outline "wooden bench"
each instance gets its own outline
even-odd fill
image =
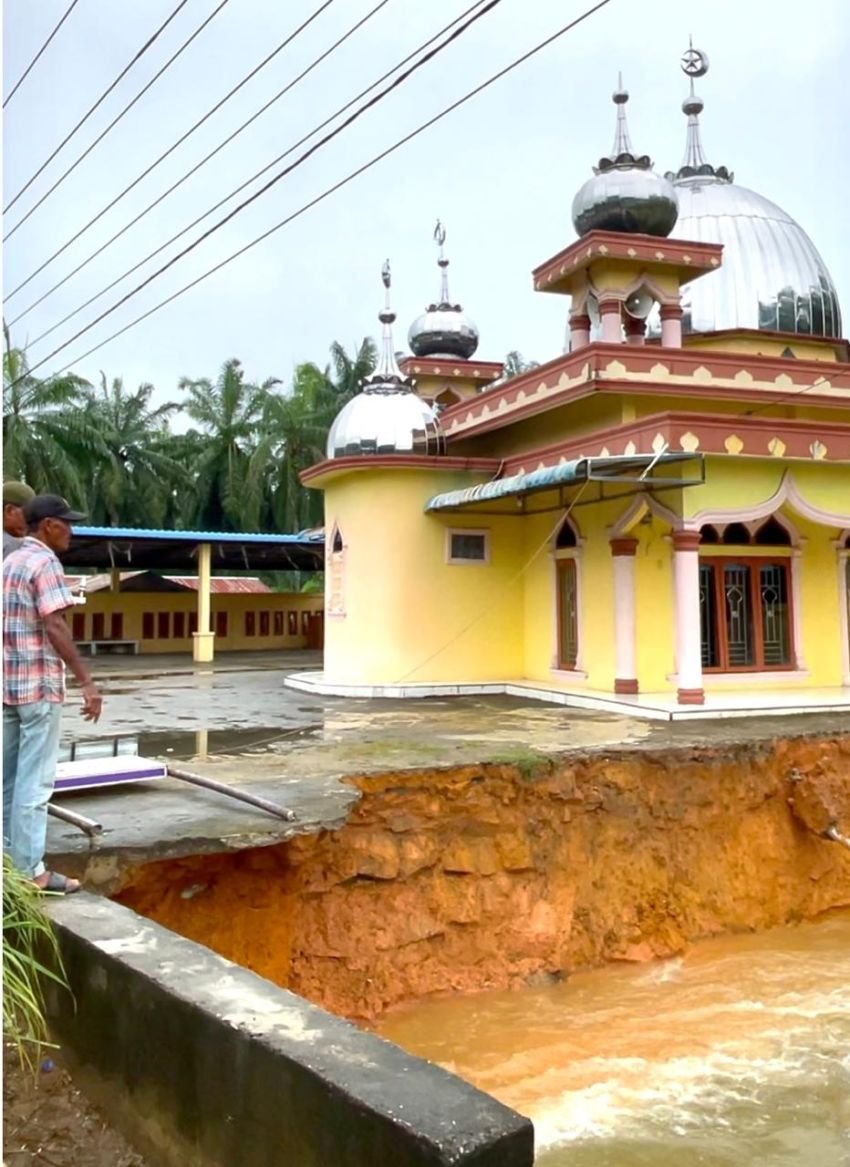
[[[139,642],[135,640],[86,640],[77,642],[78,649],[82,652],[88,651],[91,656],[107,652],[114,652],[132,655],[137,655],[139,651]]]

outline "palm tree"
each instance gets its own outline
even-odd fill
[[[181,379],[180,386],[188,395],[184,408],[189,417],[198,424],[205,440],[203,451],[193,469],[196,479],[198,524],[205,529],[249,529],[258,527],[262,499],[257,495],[255,478],[249,481],[250,460],[261,436],[261,425],[269,394],[280,381],[271,377],[259,385],[245,381],[241,363],[234,358],[225,362],[215,384],[205,378],[199,380]]]
[[[98,431],[102,448],[91,478],[89,512],[95,522],[108,522],[114,525],[149,525],[167,510],[164,495],[169,484],[178,483],[187,477],[187,470],[156,445],[156,439],[166,433],[168,420],[179,407],[171,401],[154,407],[150,402],[155,388],[149,383],[142,384],[133,392],[126,390],[122,378],[114,378],[109,386],[102,372],[99,390],[87,390],[84,395],[84,409],[88,423]]]
[[[12,347],[8,330],[4,324],[6,347],[3,358],[4,376],[3,401],[3,457],[5,478],[26,481],[36,491],[62,494],[79,506],[84,502],[88,462],[102,449],[97,431],[92,429],[78,407],[88,382],[72,373],[41,379],[30,374],[24,350]]]
[[[333,410],[333,415],[359,392],[362,381],[374,371],[377,363],[377,349],[374,341],[367,336],[362,341],[354,356],[350,357],[342,345],[335,341],[330,347],[331,365],[325,368],[324,378],[330,393],[329,405]]]
[[[502,376],[499,381],[506,381],[530,370],[539,367],[539,362],[532,360],[525,360],[520,352],[513,350],[506,355],[504,363]]]

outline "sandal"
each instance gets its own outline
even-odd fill
[[[47,881],[43,885],[36,883],[34,885],[39,892],[43,894],[69,895],[78,892],[81,887],[80,882],[74,879],[52,871],[47,873]]]

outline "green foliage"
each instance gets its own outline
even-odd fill
[[[30,880],[15,869],[5,854],[3,860],[3,941],[2,964],[3,990],[3,1037],[14,1046],[23,1065],[34,1071],[38,1067],[41,1050],[50,1044],[44,1012],[43,983],[46,978],[67,988],[67,984],[54,930],[44,910],[43,899]]]

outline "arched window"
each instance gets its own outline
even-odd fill
[[[579,573],[578,566],[579,540],[577,532],[569,519],[565,519],[558,532],[555,541],[556,587],[556,648],[554,665],[557,669],[573,671],[579,668],[580,646],[579,593]]]
[[[337,553],[342,552],[344,548],[343,541],[339,529],[335,527],[332,536],[332,552]]]
[[[743,523],[737,522],[730,524],[725,528],[722,541],[724,545],[749,545],[750,541],[750,534],[746,526]]]
[[[791,546],[791,538],[788,530],[772,515],[758,529],[755,533],[753,541],[756,545],[765,546]]]
[[[709,545],[715,545],[719,543],[720,539],[716,528],[713,525],[709,524],[700,528],[700,539],[701,543]]]
[[[345,616],[345,595],[344,591],[345,561],[346,557],[344,541],[338,526],[335,522],[332,528],[327,559],[325,578],[326,609],[328,616]]]
[[[557,550],[577,548],[578,542],[576,532],[569,519],[566,519],[560,528],[557,535],[555,545]]]

